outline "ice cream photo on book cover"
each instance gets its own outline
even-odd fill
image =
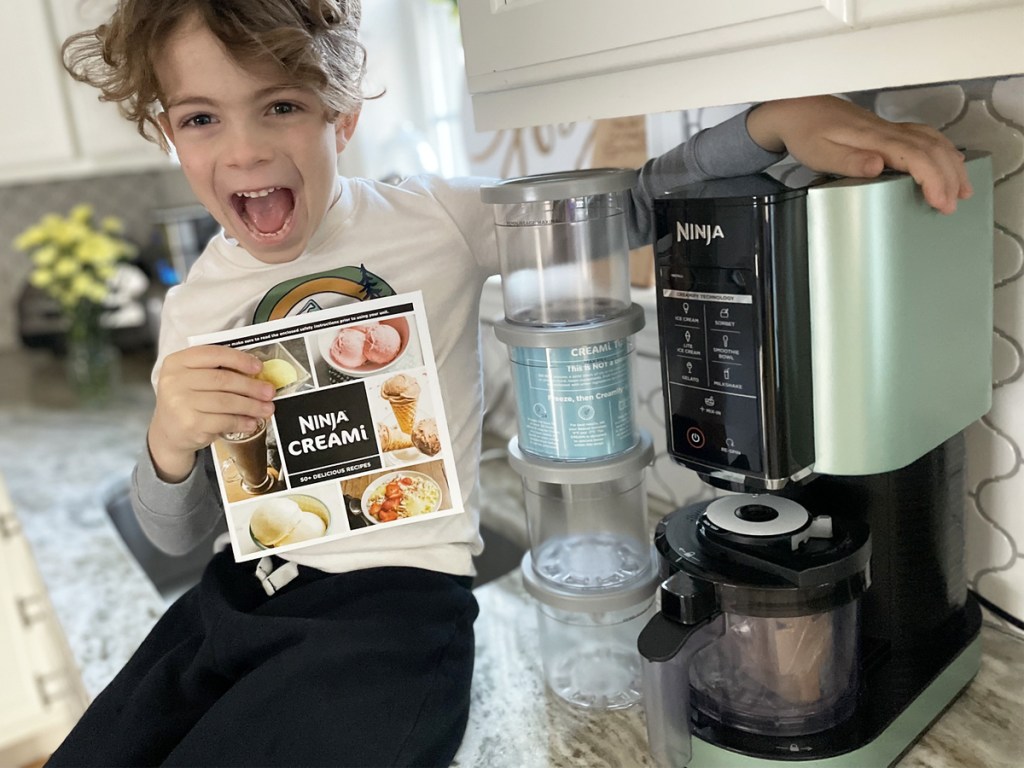
[[[239,562],[348,536],[365,534],[463,512],[453,456],[421,294],[417,292],[353,304],[190,339],[190,344],[223,344],[254,353],[265,365],[256,376],[275,385],[275,412],[252,435],[223,435],[211,447],[235,557]]]

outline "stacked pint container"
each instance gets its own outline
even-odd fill
[[[516,400],[518,434],[509,443],[509,461],[523,482],[530,548],[522,563],[524,584],[537,603],[542,662],[547,686],[562,699],[582,708],[613,709],[631,706],[640,698],[641,673],[636,638],[652,612],[657,580],[648,527],[644,473],[654,456],[651,437],[637,428],[632,380],[634,336],[644,325],[643,309],[630,300],[628,249],[625,220],[629,191],[637,179],[634,170],[600,169],[511,179],[482,188],[482,200],[493,205],[501,270],[505,318],[494,327],[498,338],[507,345]]]

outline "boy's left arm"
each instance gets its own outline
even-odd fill
[[[760,146],[770,151],[787,151],[797,160],[813,170],[853,177],[873,178],[888,168],[909,173],[921,187],[925,200],[942,213],[953,213],[959,199],[967,199],[972,193],[963,156],[951,142],[938,131],[926,125],[890,122],[865,109],[835,97],[821,96],[765,102],[748,112],[747,129],[751,138]]]
[[[921,186],[926,201],[942,213],[953,213],[958,199],[966,199],[972,192],[961,152],[939,132],[925,125],[890,122],[861,107],[834,96],[816,96],[765,102],[718,125],[703,130],[688,141],[645,163],[633,192],[627,220],[631,248],[650,241],[653,199],[668,189],[699,181],[758,173],[788,154],[812,170],[846,176],[870,178],[879,175],[885,167],[909,173]]]

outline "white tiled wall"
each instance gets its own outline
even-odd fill
[[[892,120],[922,122],[938,128],[959,146],[992,153],[995,183],[995,310],[992,411],[967,430],[968,458],[967,564],[970,587],[1010,614],[1024,619],[1024,357],[1024,75],[847,95],[854,101]],[[591,126],[581,125],[506,132],[475,137],[469,146],[478,160],[473,172],[508,175],[538,173],[558,168],[585,167]],[[693,474],[673,464],[666,453],[663,434],[663,408],[657,368],[657,351],[641,347],[637,357],[640,421],[654,434],[659,454],[647,480],[650,492],[675,504],[687,503],[708,492]],[[718,122],[736,112],[732,108],[699,110],[680,115],[681,136]],[[496,413],[494,423],[507,428],[510,420]],[[502,392],[495,376],[490,376],[492,391]],[[651,295],[639,297],[653,303]]]

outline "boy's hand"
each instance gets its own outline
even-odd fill
[[[273,412],[274,387],[269,383],[253,378],[261,369],[261,362],[249,353],[221,346],[212,345],[187,348],[166,357],[159,373],[156,406],[148,434],[148,445],[158,476],[168,482],[181,482],[192,471],[197,451],[210,445],[216,437],[224,433],[252,431],[257,427],[257,418],[268,418]]]
[[[926,125],[889,122],[866,110],[836,97],[818,96],[767,102],[756,107],[749,113],[747,126],[752,139],[762,147],[774,151],[787,151],[800,162],[813,170],[855,177],[875,178],[885,167],[909,173],[921,187],[926,201],[936,209],[947,214],[955,210],[958,199],[967,199],[972,193],[962,155],[940,132]]]

